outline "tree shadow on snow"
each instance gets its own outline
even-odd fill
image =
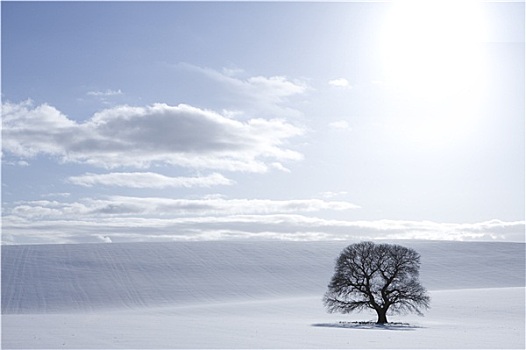
[[[312,326],[317,327],[341,328],[356,329],[382,330],[405,331],[413,331],[416,329],[424,327],[417,326],[406,323],[396,322],[384,324],[377,324],[374,322],[349,322],[339,321],[341,322],[329,323],[322,323],[312,324]]]

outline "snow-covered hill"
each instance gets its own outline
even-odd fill
[[[340,252],[350,242],[308,242],[247,241],[243,242],[199,242],[50,245],[2,246],[2,314],[80,312],[102,310],[125,310],[149,307],[193,305],[223,302],[316,296],[321,297],[332,274],[334,261]],[[446,242],[409,241],[397,243],[415,248],[422,256],[421,281],[430,290],[477,288],[523,287],[525,283],[524,243]]]

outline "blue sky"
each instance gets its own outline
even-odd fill
[[[346,239],[403,238],[524,241],[524,4],[458,1],[377,3],[231,2],[3,2],[2,7],[2,243],[7,244],[230,239]]]

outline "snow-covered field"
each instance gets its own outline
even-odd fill
[[[430,291],[432,307],[423,318],[413,315],[391,316],[390,321],[403,323],[380,327],[349,322],[375,319],[375,315],[364,313],[351,315],[327,314],[320,301],[333,271],[334,260],[349,242],[205,242],[2,246],[2,348],[145,348],[500,348],[525,348],[525,245],[521,243],[443,242],[396,242],[416,249],[422,256],[421,281]]]

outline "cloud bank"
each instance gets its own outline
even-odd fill
[[[284,213],[301,212],[314,212],[324,210],[342,210],[359,209],[357,205],[343,201],[328,201],[317,199],[288,200],[248,199],[229,199],[217,198],[195,199],[179,199],[152,197],[109,196],[101,199],[88,198],[73,202],[65,202],[42,200],[18,202],[12,209],[6,211],[19,218],[32,220],[44,218],[53,219],[73,219],[77,217],[92,218],[96,220],[101,217],[112,217],[110,218],[135,216],[148,217],[173,217],[191,215],[195,216]]]
[[[462,240],[491,240],[524,242],[525,221],[507,222],[496,220],[465,224],[424,221],[377,220],[370,221],[332,220],[315,217],[315,213],[323,211],[342,211],[360,208],[349,202],[314,199],[282,201],[250,199],[231,199],[213,198],[189,200],[181,199],[112,196],[104,199],[86,198],[80,201],[62,202],[45,200],[21,202],[5,210],[3,244],[14,244],[18,242],[33,243],[66,243],[101,242],[101,233],[107,242],[201,240],[244,239],[321,240],[407,239]]]
[[[183,187],[187,188],[194,187],[209,187],[219,185],[231,185],[235,183],[217,172],[207,176],[187,177],[170,177],[155,173],[149,172],[132,172],[130,173],[119,173],[97,174],[88,173],[83,175],[69,177],[67,182],[86,187],[92,187],[98,185],[134,188],[174,188]]]
[[[142,107],[121,106],[107,109],[95,114],[87,121],[80,123],[69,118],[50,105],[33,106],[31,102],[17,104],[9,103],[3,104],[3,150],[24,159],[42,155],[57,157],[63,162],[83,163],[104,168],[133,167],[146,168],[154,164],[167,164],[196,169],[218,169],[231,171],[264,172],[282,162],[302,159],[301,154],[286,147],[287,140],[303,133],[302,129],[280,119],[251,119],[243,122],[226,117],[218,113],[182,104],[177,106],[158,104]]]

